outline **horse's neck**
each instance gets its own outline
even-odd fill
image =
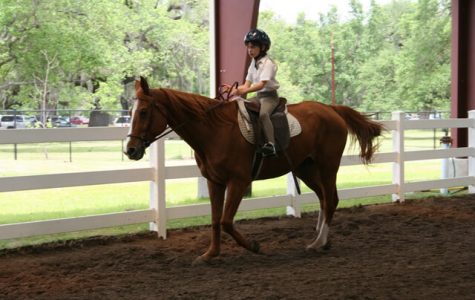
[[[180,137],[186,141],[193,149],[197,150],[203,146],[203,143],[213,138],[214,134],[220,125],[215,122],[214,111],[220,103],[201,96],[173,90],[164,90],[168,96],[168,103],[166,105],[169,115],[169,120],[170,125]]]
[[[167,96],[167,102],[165,105],[169,114],[169,122],[173,125],[177,126],[182,123],[199,122],[206,117],[207,112],[208,108],[212,106],[213,101],[207,101],[207,98],[197,95],[189,93],[174,90],[170,89],[163,89],[163,90]]]

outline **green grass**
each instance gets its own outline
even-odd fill
[[[4,224],[90,215],[148,208],[149,186],[147,182],[116,184],[0,193],[0,224]],[[69,143],[35,144],[17,145],[18,159],[13,161],[13,145],[0,145],[0,177],[12,176],[117,169],[148,166],[149,162],[145,159],[138,162],[128,160],[121,155],[121,141],[115,142],[76,142],[71,144],[72,153],[70,162]],[[339,189],[392,183],[392,164],[375,164],[368,166],[352,166],[342,167],[338,175],[338,187]],[[22,239],[0,240],[0,248],[9,248],[24,245],[35,244],[58,240],[64,240],[95,235],[112,235],[144,231],[148,229],[147,223],[73,233],[60,234]],[[172,206],[202,203],[208,203],[209,199],[197,199],[197,179],[168,180],[166,186],[167,206]],[[406,181],[435,179],[440,177],[440,161],[406,162]],[[260,197],[286,194],[286,176],[268,180],[253,182],[252,197]],[[433,131],[407,131],[406,150],[433,149]],[[165,154],[168,160],[192,158],[192,150],[181,141],[167,141]],[[207,224],[210,218],[207,216],[168,221],[168,228],[175,228]],[[238,213],[237,219],[281,215],[285,214],[285,208],[278,208]],[[354,199],[341,201],[339,207],[387,202],[391,201],[388,196]],[[392,151],[391,138],[384,138],[381,147],[383,152]],[[316,203],[304,206],[303,211],[314,211],[319,207]],[[302,192],[311,192],[306,186],[302,185]],[[420,193],[409,197],[419,197]]]

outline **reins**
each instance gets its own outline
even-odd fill
[[[224,91],[222,90],[226,85],[221,85],[218,90],[218,96],[214,99],[220,101],[220,102],[213,106],[209,107],[205,110],[205,114],[206,114],[215,109],[219,107],[225,103],[228,102],[231,97],[231,92],[233,89],[238,87],[239,84],[236,80],[231,87]],[[176,130],[186,125],[190,120],[184,121],[175,127],[174,129],[169,126],[168,125],[164,132],[150,140],[146,139],[145,136],[139,136],[130,134],[126,136],[129,137],[136,138],[142,141],[145,147],[149,146],[154,142]]]
[[[229,101],[232,95],[231,94],[232,90],[237,88],[239,85],[240,84],[236,81],[229,87],[226,85],[220,85],[218,89],[218,96],[215,98],[216,100]],[[227,95],[226,96],[226,97],[223,96]]]

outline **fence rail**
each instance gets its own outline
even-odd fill
[[[404,201],[404,194],[410,192],[459,186],[469,186],[469,191],[474,193],[475,177],[475,111],[470,111],[468,119],[406,120],[404,112],[396,112],[392,114],[393,121],[381,121],[385,127],[392,132],[393,144],[392,152],[379,153],[375,155],[374,163],[393,163],[393,175],[392,184],[345,189],[338,189],[340,200],[355,198],[385,195],[392,195],[393,199]],[[81,217],[0,225],[0,239],[6,239],[100,228],[138,223],[150,223],[150,229],[157,232],[160,237],[166,238],[166,226],[167,220],[190,217],[209,215],[211,210],[209,204],[200,204],[176,207],[166,207],[165,198],[165,181],[170,179],[197,177],[201,175],[196,165],[166,166],[164,140],[159,140],[150,147],[150,167],[109,171],[79,172],[75,173],[6,177],[0,178],[0,191],[18,191],[79,186],[145,181],[150,181],[150,205],[148,209]],[[44,143],[54,142],[93,141],[120,140],[127,135],[127,128],[90,128],[30,129],[0,130],[0,144]],[[404,131],[414,129],[433,129],[435,128],[469,128],[469,147],[460,148],[414,151],[404,151]],[[446,159],[452,157],[469,157],[468,176],[456,178],[411,182],[406,182],[404,178],[404,162],[432,159]],[[254,198],[242,202],[239,211],[245,211],[277,207],[288,207],[288,212],[298,217],[303,204],[316,202],[316,196],[312,193],[297,194],[292,180],[288,180],[287,194],[270,197]],[[345,166],[362,164],[357,155],[345,155],[340,165]]]

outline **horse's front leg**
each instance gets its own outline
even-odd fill
[[[221,222],[224,231],[232,236],[237,243],[248,250],[258,254],[260,248],[258,243],[254,241],[250,242],[241,234],[235,228],[233,222],[234,218],[246,189],[251,182],[232,182],[227,185],[226,203],[223,216]]]
[[[197,264],[203,262],[208,262],[214,257],[218,256],[220,252],[220,237],[221,231],[220,220],[222,216],[225,190],[226,189],[224,185],[217,184],[212,182],[208,180],[208,187],[211,204],[212,222],[212,228],[211,243],[207,251],[202,255],[195,259],[193,264]]]

